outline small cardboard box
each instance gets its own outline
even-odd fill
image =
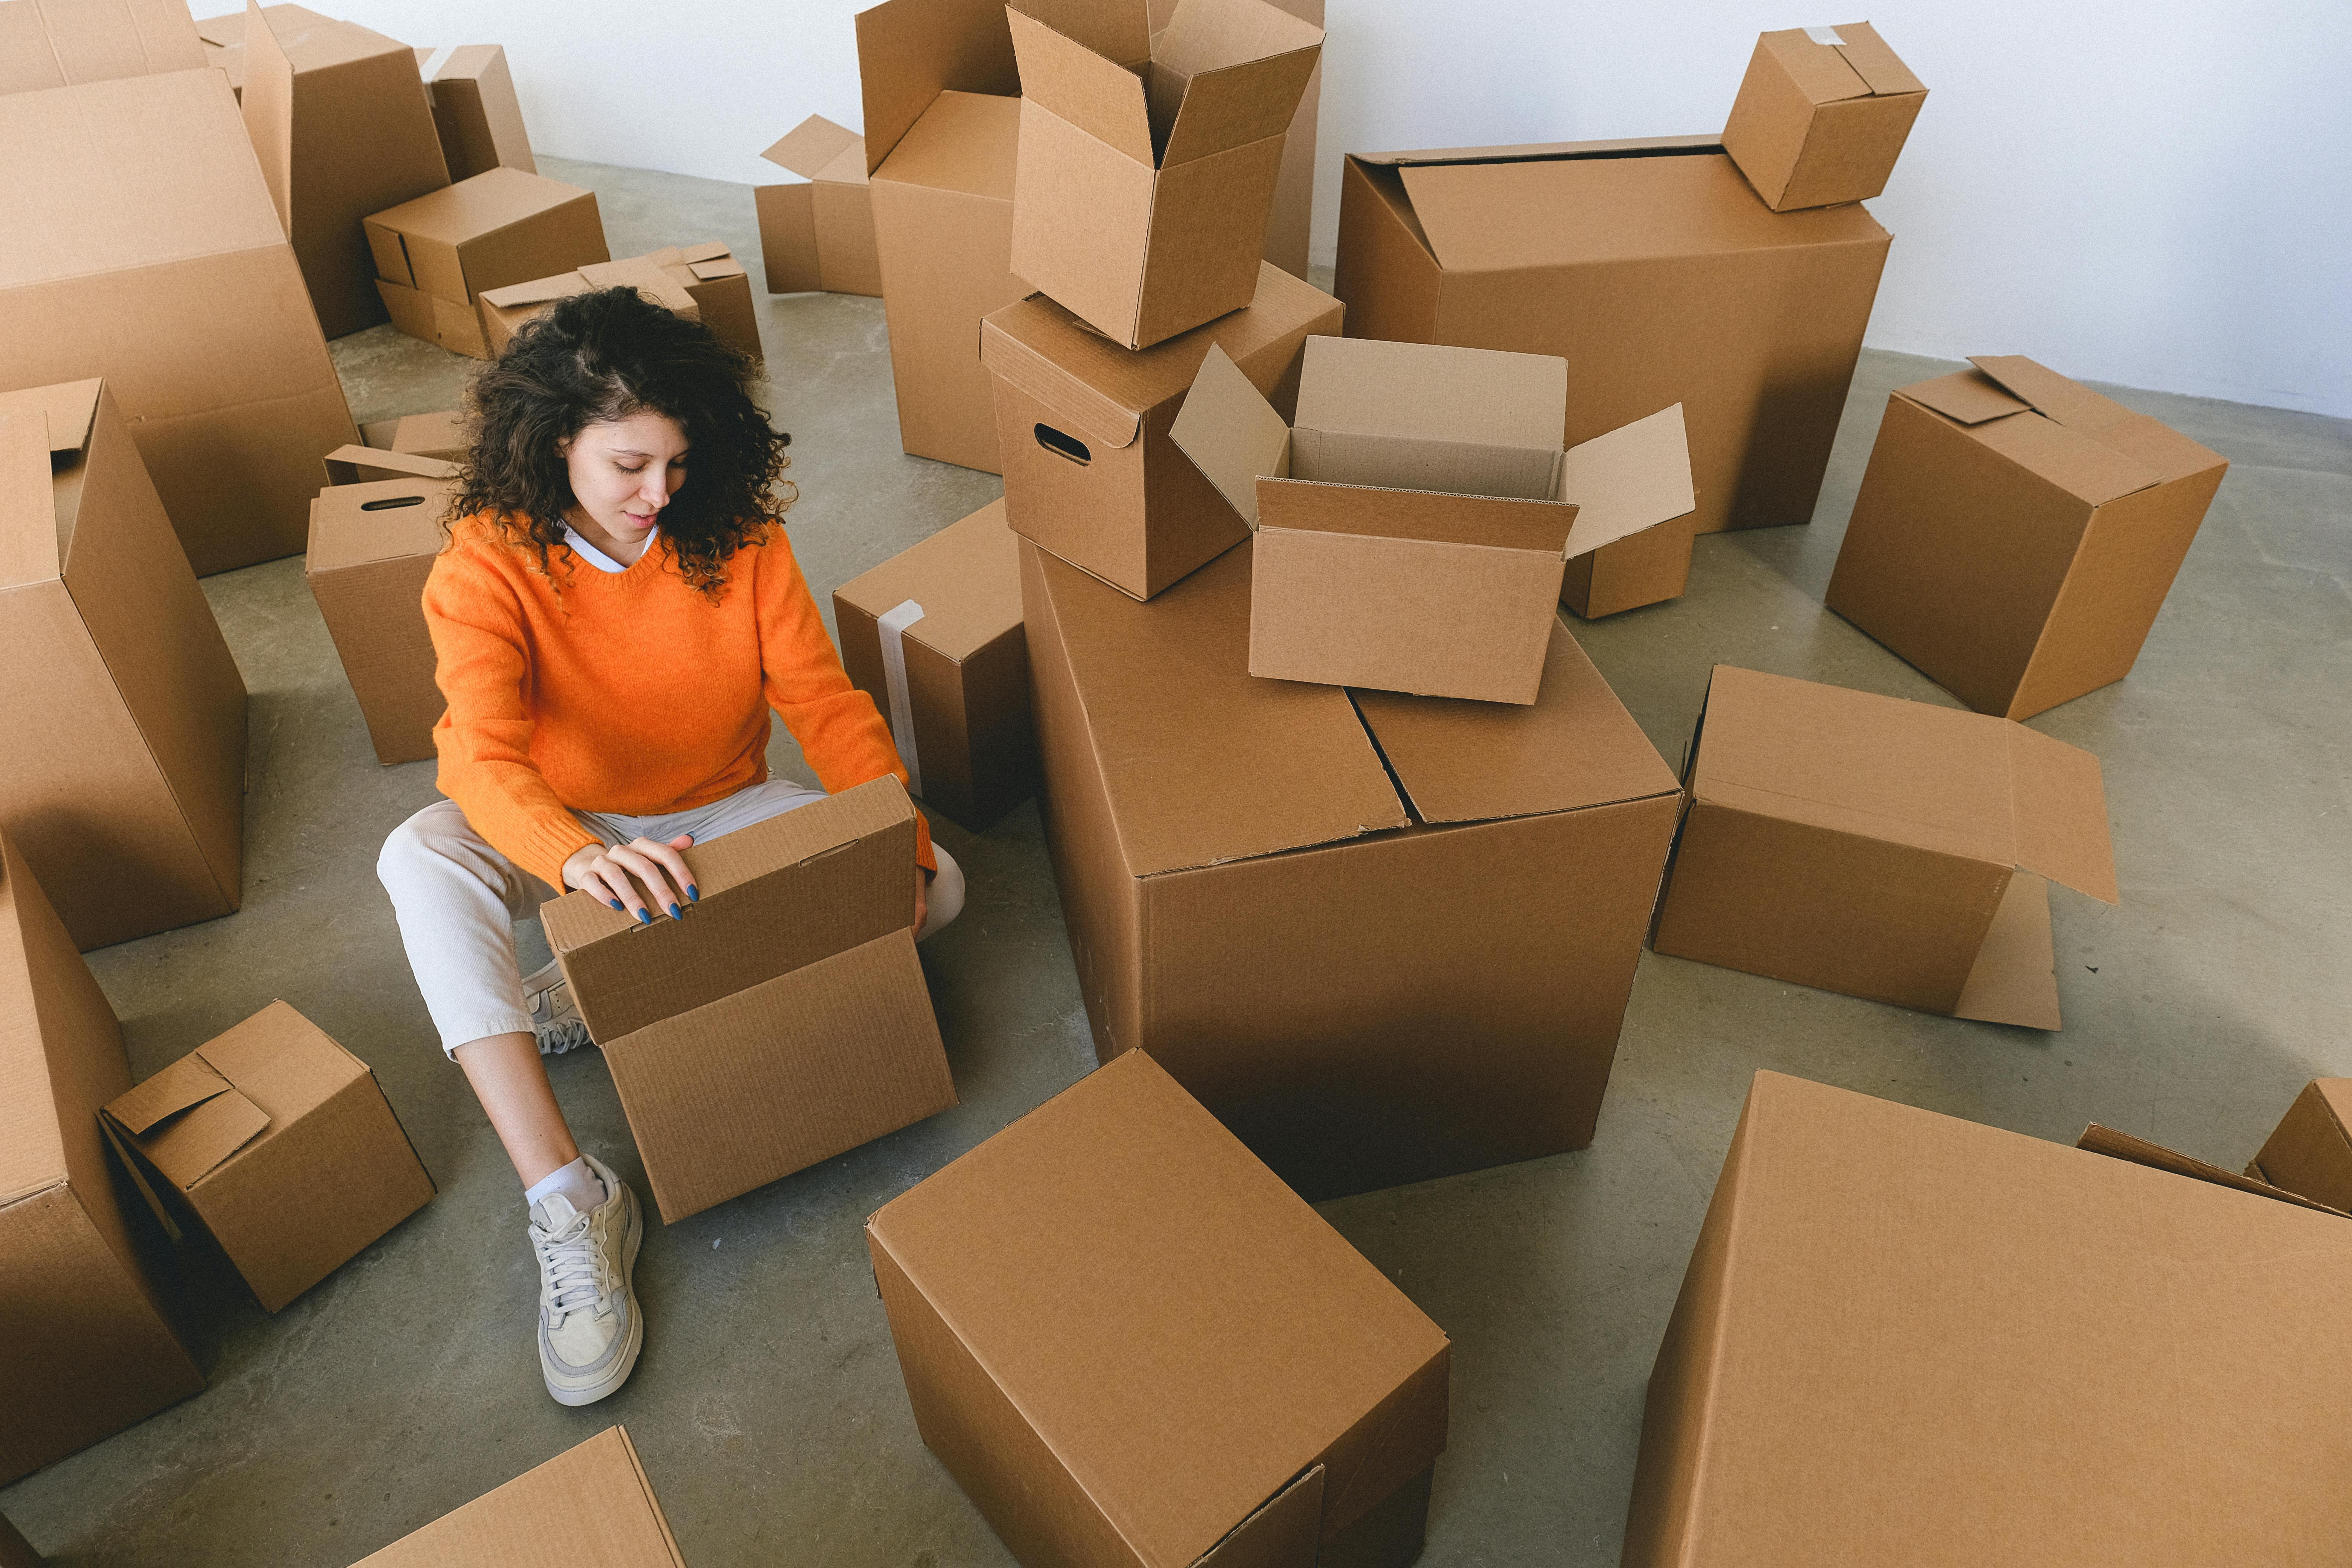
[[[679,921],[660,914],[649,927],[588,893],[575,891],[541,907],[545,931],[593,1037],[603,1048],[664,1220],[671,1223],[953,1106],[957,1100],[914,943],[915,813],[896,776],[887,776],[684,851],[701,898]]]
[[[1016,540],[999,500],[835,589],[833,600],[843,662],[853,681],[870,695],[887,721],[916,796],[972,831],[981,831],[1035,791],[1037,770]]]
[[[1248,308],[1139,353],[1121,349],[1049,300],[1037,295],[990,315],[982,326],[982,356],[994,380],[997,425],[1008,517],[1014,530],[1134,597],[1149,598],[1247,536],[1247,526],[1171,440],[1171,430],[1189,388],[1213,345],[1285,416],[1297,405],[1299,348],[1310,333],[1337,331],[1342,310],[1332,298],[1270,265],[1260,264],[1257,294]]]
[[[436,1191],[368,1067],[281,1000],[111,1100],[102,1110],[109,1134],[153,1199],[161,1220],[173,1226],[183,1205],[217,1243],[266,1310],[277,1312],[425,1205]]]
[[[1655,951],[1933,1013],[2053,1031],[2061,1026],[2046,885],[2053,880],[2113,905],[2118,899],[2098,759],[2010,721],[1717,665],[1687,758],[1688,803],[1658,907]]]
[[[2311,1568],[2339,1563],[2352,1511],[2344,1479],[2352,1470],[2352,1340],[2342,1331],[2344,1301],[2352,1299],[2352,1221],[2288,1203],[1772,1073],[1756,1075],[1652,1373],[1622,1563],[1632,1568],[1818,1568],[1822,1564],[2068,1563],[2074,1568],[2251,1563]]]
[[[0,748],[0,824],[17,832],[77,946],[86,950],[227,914],[239,907],[247,727],[243,679],[174,535],[108,383],[89,381],[0,395],[0,700],[14,740]]]
[[[1024,89],[1011,259],[1013,270],[1078,317],[1128,349],[1148,347],[1251,303],[1283,158],[1284,137],[1319,58],[1323,30],[1264,0],[1179,0],[1163,30],[1153,31],[1148,0],[1087,0],[1079,5],[1013,0],[1009,18]]]
[[[2228,462],[2208,448],[2022,356],[1980,356],[1971,370],[1906,386],[1891,395],[1826,595],[1826,605],[1978,710],[2022,720],[2123,678],[2129,672],[2225,473]]]
[[[0,1486],[130,1426],[204,1388],[204,1378],[176,1333],[157,1285],[168,1267],[160,1237],[135,1224],[138,1200],[111,1173],[97,1114],[102,1103],[130,1086],[130,1069],[116,1017],[16,845],[0,834],[0,1108],[5,1108],[6,1136],[0,1138]]]
[[[2247,1175],[2338,1210],[2352,1211],[2352,1079],[2313,1079],[2303,1090],[2247,1170]]]
[[[109,5],[36,0],[7,0],[0,5],[0,96],[140,75],[204,68],[208,62],[186,6],[178,0],[120,0]]]
[[[500,166],[536,174],[536,164],[502,46],[475,45],[415,50],[450,180],[456,182]]]
[[[456,469],[439,459],[349,447],[327,457],[330,484],[314,501],[305,576],[361,709],[379,763],[387,765],[432,758],[437,753],[433,731],[446,707],[436,678],[437,663],[421,604],[426,580],[446,540],[443,526],[455,489]]]
[[[869,1250],[920,1435],[1021,1563],[1118,1568],[1410,1563],[1420,1550],[1431,1478],[1446,1439],[1450,1345],[1444,1332],[1142,1052],[1115,1059],[883,1207],[867,1223]]]
[[[747,271],[722,241],[709,241],[684,247],[669,247],[642,257],[596,263],[549,278],[485,290],[479,302],[489,357],[500,355],[521,325],[558,300],[600,288],[630,287],[677,314],[706,324],[721,342],[756,363],[763,357]]]
[[[372,421],[362,426],[362,440],[371,448],[438,459],[454,465],[464,460],[469,449],[463,412],[452,410],[406,416],[386,420]],[[331,482],[352,482],[337,479]]]
[[[497,167],[365,219],[380,290],[396,325],[405,333],[478,358],[489,353],[476,300],[482,292],[609,260],[595,195],[589,190],[511,168]]]
[[[803,176],[804,183],[754,186],[767,290],[772,294],[818,290],[879,297],[882,293],[864,138],[820,116],[812,115],[761,153],[765,159]]]
[[[686,1568],[644,1468],[624,1427],[614,1426],[364,1559],[353,1568],[521,1568],[525,1565],[561,1564],[564,1568]]]
[[[1305,340],[1295,427],[1274,409],[1221,350],[1213,345],[1170,434],[1256,534],[1248,669],[1254,676],[1524,704],[1536,700],[1569,560],[1691,511],[1694,502],[1679,405],[1564,451],[1558,435],[1564,415],[1568,365],[1553,356],[1314,336]]]
[[[1760,36],[1723,133],[1723,146],[1768,206],[1778,212],[1860,201],[1881,194],[1927,95],[1927,89],[1867,23],[1766,31]]]

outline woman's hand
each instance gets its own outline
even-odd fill
[[[615,909],[635,915],[641,923],[651,924],[649,906],[666,909],[673,918],[682,918],[683,908],[698,900],[698,891],[678,851],[692,845],[691,836],[680,836],[664,844],[641,837],[622,847],[590,846],[574,852],[565,862],[562,875],[567,885],[600,897]]]

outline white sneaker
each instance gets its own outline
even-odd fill
[[[568,982],[562,977],[559,963],[553,960],[522,982],[531,1014],[533,1030],[541,1055],[562,1054],[593,1042],[574,1004]]]
[[[531,1208],[530,1236],[541,1271],[538,1347],[547,1388],[556,1401],[570,1407],[595,1403],[616,1390],[628,1378],[641,1350],[643,1326],[631,1279],[642,1237],[640,1210],[633,1191],[593,1156],[584,1157],[609,1194],[605,1202],[591,1213],[580,1214],[562,1194],[550,1194]]]

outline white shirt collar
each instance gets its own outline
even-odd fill
[[[593,567],[607,574],[622,574],[629,568],[614,560],[588,541],[576,530],[567,525],[565,531],[565,542],[573,552]],[[648,535],[646,549],[651,548],[657,529]]]

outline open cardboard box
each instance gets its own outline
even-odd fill
[[[2352,1079],[2315,1079],[2305,1088],[2246,1171],[2247,1175],[2337,1210],[2352,1211]]]
[[[864,138],[822,117],[813,114],[761,153],[763,158],[802,176],[804,183],[754,186],[767,290],[772,294],[819,290],[877,297],[882,293]]]
[[[560,1564],[563,1568],[685,1568],[685,1563],[640,1459],[624,1427],[614,1426],[369,1556],[353,1568],[521,1568]]]
[[[669,247],[644,256],[587,264],[572,271],[483,291],[479,301],[488,354],[494,358],[502,353],[522,324],[562,299],[593,289],[627,286],[677,314],[708,326],[721,342],[756,363],[763,357],[747,272],[724,242],[710,241],[682,247]]]
[[[44,4],[39,0],[0,0],[0,96],[148,74],[203,68],[209,63],[186,6],[179,0],[117,0],[117,4]]]
[[[1768,206],[1778,212],[1858,201],[1881,195],[1928,90],[1865,22],[1761,33],[1723,133],[1723,146]]]
[[[378,762],[386,765],[433,758],[437,752],[433,731],[446,706],[436,679],[437,662],[422,607],[424,588],[446,540],[443,527],[456,487],[457,468],[437,458],[365,447],[345,447],[326,457],[330,485],[314,500],[304,574],[362,713]]]
[[[536,174],[538,171],[503,47],[492,44],[415,50],[451,182],[460,181],[500,165]]]
[[[410,335],[474,357],[488,357],[489,351],[477,300],[480,293],[610,259],[595,195],[586,189],[502,165],[367,217],[364,229],[374,258],[377,284],[395,325]]]
[[[362,439],[368,447],[434,458],[456,465],[468,453],[464,413],[450,409],[369,422],[361,427]],[[331,477],[331,482],[346,482]]]

